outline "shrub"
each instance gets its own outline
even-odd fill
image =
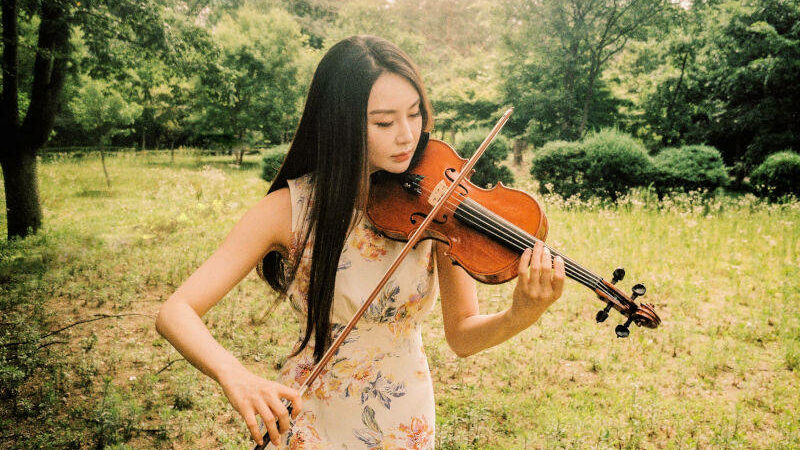
[[[262,171],[261,178],[270,183],[274,179],[284,160],[288,151],[288,144],[282,145],[266,151],[262,159]]]
[[[751,173],[750,181],[756,194],[767,197],[771,200],[777,200],[787,195],[793,195],[800,198],[800,155],[789,150],[781,152],[775,153],[771,155]]]
[[[586,167],[584,176],[586,194],[590,196],[595,195],[616,200],[618,195],[633,187],[650,185],[654,170],[654,165],[643,144],[629,135],[615,129],[606,129],[591,134],[582,141],[582,148],[585,153]]]
[[[586,171],[586,163],[585,152],[579,142],[553,141],[547,143],[534,154],[530,171],[531,175],[540,182],[540,191],[545,194],[553,192],[563,197],[568,198],[579,193],[584,193],[584,175]]]
[[[507,157],[510,150],[510,146],[508,140],[502,136],[496,136],[484,153],[474,166],[475,172],[470,178],[471,182],[481,187],[488,188],[500,181],[507,185],[513,183],[514,179],[510,170],[506,167],[500,165]],[[467,159],[471,157],[489,133],[477,129],[466,132],[456,149],[460,156]]]
[[[712,191],[719,187],[727,185],[729,179],[727,170],[724,165],[720,152],[713,147],[702,145],[691,145],[678,148],[664,148],[653,160],[656,169],[654,182],[659,193],[663,193],[667,191],[678,190],[688,191],[704,189]]]

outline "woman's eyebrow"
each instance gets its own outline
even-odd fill
[[[380,109],[378,110],[374,110],[370,112],[369,111],[369,115],[377,114],[390,113],[395,113],[396,111],[397,110],[389,109]],[[410,109],[417,105],[420,101],[419,97],[417,100],[408,108]]]

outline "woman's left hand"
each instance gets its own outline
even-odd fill
[[[517,285],[513,293],[513,302],[509,313],[514,322],[519,323],[524,327],[529,326],[535,322],[553,302],[561,296],[565,277],[565,268],[563,259],[559,256],[553,259],[549,250],[544,245],[542,241],[537,241],[533,249],[526,249],[520,259]]]

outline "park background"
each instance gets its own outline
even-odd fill
[[[548,243],[607,279],[616,266],[625,266],[624,291],[640,281],[664,323],[656,331],[633,327],[629,339],[613,337],[618,315],[599,325],[593,319],[601,303],[579,285],[569,282],[563,297],[534,326],[504,344],[469,358],[457,358],[445,343],[438,309],[427,320],[424,336],[437,398],[436,448],[797,448],[800,444],[800,226],[800,3],[786,0],[675,2],[654,0],[449,1],[215,0],[73,1],[3,0],[3,86],[0,152],[3,174],[0,258],[0,448],[244,448],[251,445],[246,427],[214,382],[186,363],[153,328],[159,305],[213,252],[239,217],[266,192],[296,127],[313,70],[326,49],[345,36],[374,33],[398,44],[419,65],[435,110],[435,135],[468,156],[506,107],[516,110],[472,178],[484,187],[500,182],[529,191],[540,200],[551,224]],[[285,304],[273,304],[275,294],[252,272],[203,318],[213,335],[257,374],[273,379],[297,337],[298,323]],[[482,313],[507,308],[513,283],[478,287]]]

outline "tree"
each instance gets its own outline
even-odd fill
[[[0,145],[0,165],[3,171],[8,229],[8,238],[23,237],[36,232],[41,226],[42,216],[38,190],[36,154],[48,140],[53,128],[55,116],[61,103],[63,89],[71,61],[73,47],[70,40],[72,30],[79,28],[84,31],[90,51],[100,62],[99,67],[104,67],[103,62],[115,59],[115,53],[108,45],[109,40],[115,40],[162,52],[167,48],[164,44],[163,22],[159,18],[160,5],[154,0],[147,2],[90,0],[84,3],[74,0],[31,1],[20,4],[15,0],[2,0],[3,50],[3,93],[0,102],[0,130],[5,139]],[[18,22],[20,17],[27,21],[39,20],[32,75],[20,73],[20,42],[28,37],[20,37]],[[31,79],[29,96],[20,92],[20,80]],[[20,112],[26,98],[30,100],[22,120]]]
[[[37,12],[40,17],[40,22],[29,104],[24,119],[20,120],[19,97],[19,70],[18,47],[19,39],[17,19],[19,6],[16,0],[2,0],[3,46],[3,93],[0,102],[0,129],[5,138],[0,147],[0,163],[3,172],[8,230],[8,237],[23,237],[40,229],[42,217],[38,189],[36,153],[46,141],[52,128],[57,105],[64,83],[69,55],[70,5],[65,2],[53,1],[42,2]]]
[[[295,126],[301,104],[304,85],[299,79],[308,63],[299,26],[286,11],[272,9],[265,13],[249,6],[243,7],[223,17],[214,26],[212,34],[219,47],[219,55],[212,56],[215,62],[195,80],[197,91],[202,94],[198,99],[198,113],[194,119],[194,125],[209,132],[221,134],[240,142],[266,142],[277,143],[285,141]]]
[[[686,144],[711,144],[719,150],[739,182],[768,155],[779,150],[800,148],[800,86],[796,81],[800,69],[800,5],[796,2],[780,0],[754,0],[745,2],[699,3],[681,14],[680,20],[664,35],[634,46],[633,50],[617,62],[616,92],[637,92],[628,98],[632,107],[626,113],[630,127],[638,129],[637,135],[651,135],[656,146],[676,146]]]
[[[126,128],[133,124],[134,120],[141,115],[142,108],[139,104],[126,100],[117,89],[108,82],[103,80],[95,80],[86,76],[82,76],[82,85],[78,90],[76,96],[71,99],[69,106],[81,128],[103,147],[109,145],[112,136],[126,131]]]
[[[545,2],[532,2],[521,0],[506,0],[506,12],[509,22],[505,29],[504,41],[508,56],[503,72],[506,76],[504,86],[506,100],[521,107],[528,133],[535,142],[542,142],[553,139],[579,140],[589,128],[612,124],[617,103],[602,83],[600,76],[610,59],[624,48],[629,40],[644,32],[647,26],[658,20],[671,5],[665,0],[556,0]],[[512,124],[518,131],[523,124]]]

